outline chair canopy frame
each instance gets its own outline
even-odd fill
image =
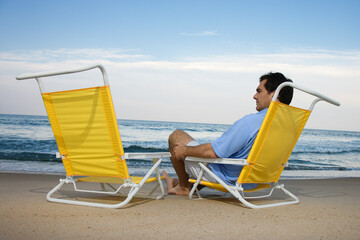
[[[43,84],[41,78],[46,77],[69,74],[77,73],[87,71],[92,69],[99,68],[102,73],[103,80],[104,86],[109,86],[107,73],[104,67],[100,64],[96,64],[89,66],[80,68],[76,68],[68,70],[51,71],[47,72],[33,73],[28,73],[22,74],[15,78],[18,80],[24,80],[33,79],[35,78],[38,84],[41,93],[44,93],[44,89]]]
[[[308,110],[312,111],[314,108],[316,103],[317,103],[320,101],[325,101],[336,106],[340,106],[340,102],[315,91],[297,84],[290,82],[285,82],[281,84],[280,84],[276,90],[272,99],[272,101],[276,101],[281,90],[285,87],[291,87],[299,90],[305,93],[307,93],[317,98],[313,100],[313,101],[308,109]]]

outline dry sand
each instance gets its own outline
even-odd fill
[[[190,200],[186,197],[180,196],[166,196],[161,200],[144,200],[136,198],[123,209],[107,209],[52,203],[46,201],[46,193],[58,183],[59,176],[27,174],[0,173],[0,218],[0,239],[90,239],[243,239],[360,239],[360,178],[327,179],[319,180],[287,180],[281,181],[292,192],[300,198],[300,204],[266,209],[255,210],[246,208],[233,198],[218,198],[210,200]]]

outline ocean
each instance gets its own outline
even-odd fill
[[[281,179],[298,178],[326,178],[349,177],[360,177],[360,132],[325,130],[304,129],[294,150],[289,159],[289,166],[284,170]],[[57,174],[65,174],[61,160],[56,158],[57,146],[47,116],[14,115],[0,114],[0,172],[15,172]],[[231,125],[215,124],[172,122],[135,120],[127,120],[119,119],[118,124],[125,152],[145,152],[168,151],[167,138],[172,131],[179,129],[186,131],[201,143],[211,142],[228,129]],[[142,175],[146,173],[152,164],[152,160],[127,160],[130,175]],[[171,175],[175,174],[169,159],[165,159],[159,167],[166,170]]]

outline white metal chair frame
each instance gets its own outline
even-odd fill
[[[155,153],[125,153],[125,159],[153,159],[154,164],[148,172],[138,184],[131,181],[131,178],[125,180],[125,182],[116,188],[111,183],[106,183],[107,187],[108,186],[115,191],[108,191],[106,188],[104,183],[100,183],[102,191],[98,191],[83,189],[79,189],[77,186],[78,179],[68,175],[65,179],[60,179],[60,183],[51,190],[49,192],[46,197],[48,201],[53,202],[71,204],[83,206],[99,207],[106,208],[120,208],[128,204],[135,195],[139,198],[145,197],[146,198],[160,199],[164,197],[165,193],[163,185],[159,171],[159,166],[163,158],[170,157],[170,153],[166,152],[159,152]],[[89,202],[56,198],[51,196],[62,188],[64,184],[73,184],[74,190],[78,192],[92,193],[105,194],[117,196],[126,196],[126,199],[119,203],[115,204],[106,204]],[[136,195],[137,193],[145,183],[146,181],[155,170],[157,181],[157,185],[150,191],[148,195]],[[151,197],[152,193],[160,186],[161,194],[155,197]],[[124,188],[131,188],[127,194],[121,194],[120,191]]]
[[[213,159],[207,159],[195,157],[188,157],[184,160],[189,161],[197,162],[201,168],[200,173],[189,194],[189,198],[192,199],[195,192],[198,194],[198,199],[202,199],[200,194],[197,188],[200,183],[202,178],[205,171],[213,177],[219,183],[231,194],[237,199],[241,202],[247,207],[256,209],[279,206],[291,204],[295,204],[299,203],[299,199],[293,194],[286,189],[283,184],[275,183],[271,183],[270,193],[263,195],[249,197],[244,195],[244,189],[241,184],[236,181],[236,185],[232,186],[228,185],[224,182],[211,171],[207,166],[210,163],[231,164],[244,166],[249,164],[246,159],[225,159],[221,158]],[[309,108],[311,112],[314,108],[315,104],[321,101],[325,101],[336,106],[340,106],[339,102],[315,91],[309,89],[293,83],[289,82],[284,82],[277,88],[273,97],[271,101],[276,101],[280,91],[284,87],[288,86],[317,97],[312,102]],[[280,189],[293,200],[282,202],[259,205],[254,204],[247,201],[246,199],[255,199],[269,197],[273,194],[274,189]]]
[[[78,179],[68,175],[65,179],[60,179],[60,183],[51,190],[49,192],[46,197],[48,201],[53,202],[86,206],[109,208],[120,208],[126,205],[134,197],[155,170],[157,180],[157,184],[150,192],[147,196],[136,196],[139,197],[150,197],[156,188],[160,186],[161,194],[153,198],[158,199],[163,198],[164,194],[164,189],[159,171],[159,166],[163,158],[169,157],[171,156],[169,152],[157,152],[153,153],[125,153],[124,159],[152,159],[154,164],[148,172],[138,184],[133,182],[130,178],[125,180],[124,184],[122,184],[117,188],[108,183],[106,184],[115,191],[108,191],[106,188],[104,183],[100,183],[101,185],[102,191],[98,191],[82,189],[79,189],[76,184]],[[74,190],[79,192],[96,193],[113,195],[120,196],[120,191],[124,188],[130,188],[130,189],[125,200],[116,204],[111,204],[97,203],[73,200],[63,199],[51,197],[62,188],[64,184],[73,184]],[[107,73],[104,67],[99,64],[91,65],[93,66],[61,71],[55,71],[38,73],[23,74],[15,78],[18,80],[36,79],[41,93],[44,93],[44,87],[41,78],[44,77],[76,73],[98,68],[101,70],[103,78],[104,86],[109,85],[108,80]]]

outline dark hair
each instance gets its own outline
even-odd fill
[[[270,72],[266,74],[265,74],[260,77],[260,82],[264,80],[267,80],[264,86],[266,90],[270,93],[274,92],[279,85],[284,82],[293,82],[292,80],[287,78],[281,73],[278,72],[274,73]],[[279,101],[285,104],[290,104],[291,101],[293,97],[293,88],[288,86],[283,88],[282,89],[278,96]]]

